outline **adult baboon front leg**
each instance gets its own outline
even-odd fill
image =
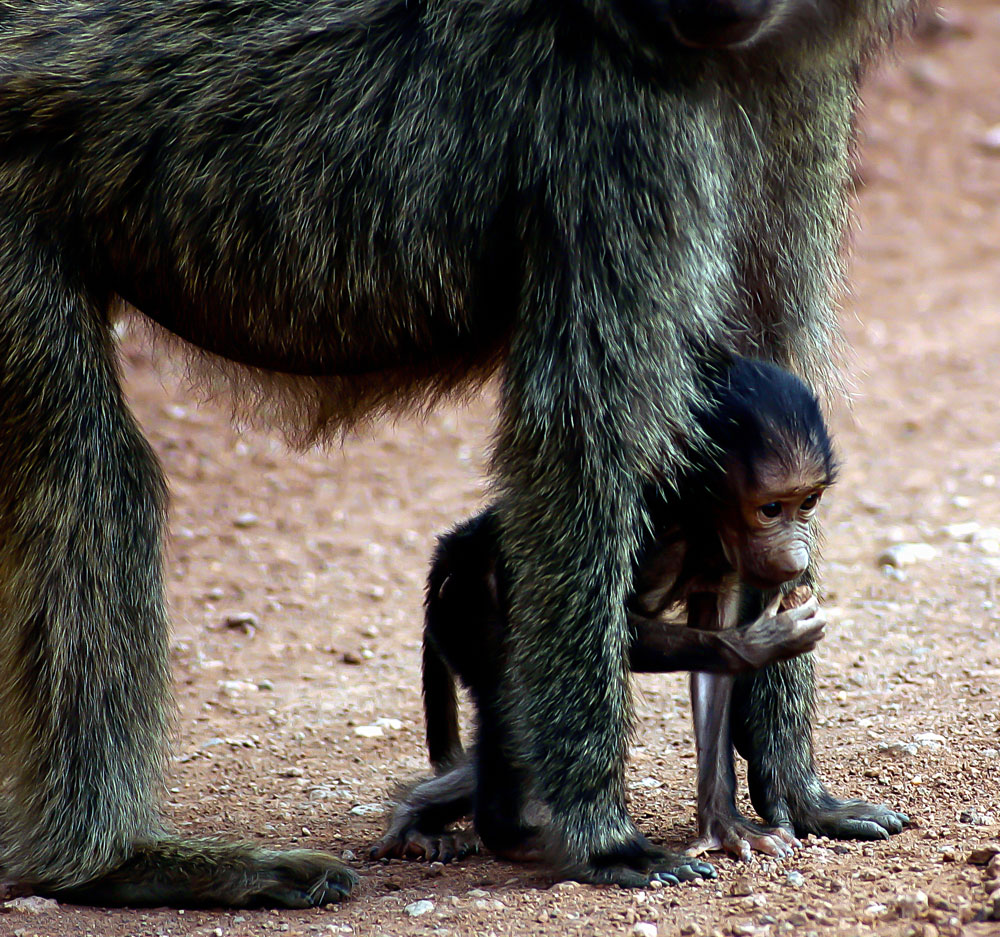
[[[160,566],[165,488],[156,460],[123,402],[104,302],[64,272],[43,227],[0,202],[0,777],[0,871],[41,893],[102,903],[201,905],[316,905],[347,895],[355,877],[334,858],[315,852],[276,853],[212,840],[181,841],[164,833],[156,806],[170,710],[167,631]]]
[[[681,423],[694,392],[690,358],[681,355],[668,313],[655,307],[657,293],[638,270],[626,267],[650,246],[637,237],[634,251],[609,251],[594,234],[621,224],[620,217],[605,218],[600,204],[550,228],[540,219],[527,274],[530,310],[511,348],[505,378],[495,463],[501,494],[498,509],[501,549],[509,571],[509,667],[502,677],[500,706],[522,744],[515,756],[530,767],[537,793],[552,812],[552,857],[564,875],[586,882],[641,886],[653,879],[670,882],[716,874],[710,865],[652,845],[638,833],[625,808],[624,767],[631,716],[625,600],[645,518],[641,493],[642,473],[669,444],[670,418]],[[653,406],[638,407],[636,397],[642,387],[664,386],[659,369],[667,359],[680,390],[664,404],[670,416],[657,409],[667,395],[656,396]]]
[[[738,752],[748,761],[748,780],[751,799],[756,810],[767,823],[783,827],[802,837],[810,833],[838,838],[883,839],[901,831],[910,821],[907,816],[882,805],[871,804],[859,799],[840,800],[830,794],[816,773],[813,754],[812,721],[814,706],[814,674],[812,653],[774,664],[762,670],[737,676],[732,705],[733,735]]]

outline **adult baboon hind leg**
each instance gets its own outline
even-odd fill
[[[755,809],[766,822],[790,830],[800,837],[810,833],[837,838],[864,839],[884,839],[903,830],[910,822],[907,816],[888,807],[856,799],[841,800],[830,794],[816,772],[813,755],[812,722],[814,707],[814,676],[813,657],[811,653],[736,677],[732,707],[733,738],[737,749],[747,760],[750,796]]]
[[[43,893],[106,904],[253,905],[314,906],[345,896],[355,876],[331,856],[303,851],[279,853],[213,840],[181,840],[165,834],[156,807],[170,708],[166,618],[160,569],[165,487],[156,459],[125,406],[119,383],[104,299],[64,273],[60,251],[46,240],[40,224],[0,201],[0,873]]]

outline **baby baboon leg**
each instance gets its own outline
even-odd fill
[[[691,693],[698,758],[698,837],[685,852],[690,855],[697,855],[716,850],[721,850],[749,862],[754,850],[776,857],[786,857],[798,842],[791,833],[779,827],[766,828],[750,821],[740,813],[736,803],[736,784],[730,727],[733,675],[696,673],[691,675]]]

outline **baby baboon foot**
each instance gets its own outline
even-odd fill
[[[883,805],[872,804],[858,799],[841,801],[827,796],[822,801],[804,808],[792,817],[794,827],[801,836],[810,833],[827,836],[832,838],[868,840],[887,839],[892,835],[899,833],[911,823],[908,816]]]
[[[723,851],[744,861],[751,861],[754,851],[775,858],[787,858],[801,843],[790,830],[780,827],[763,827],[739,815],[715,818],[705,825],[706,829],[685,851],[685,855],[696,856],[713,851]]]
[[[612,852],[595,855],[587,867],[574,872],[571,877],[581,882],[591,884],[612,884],[624,887],[645,887],[655,880],[665,884],[675,884],[696,879],[718,877],[713,865],[688,856],[657,847],[644,840],[635,840]]]
[[[371,848],[369,855],[370,859],[393,858],[409,860],[447,863],[460,860],[480,852],[482,845],[481,839],[475,831],[463,829],[445,832],[424,833],[414,829],[409,829],[398,834],[388,833]]]

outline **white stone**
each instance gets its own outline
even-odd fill
[[[432,901],[424,899],[425,900],[419,900],[404,907],[404,912],[411,917],[418,917],[433,911],[435,906]]]
[[[372,816],[381,815],[386,812],[385,806],[381,804],[359,804],[352,807],[349,812],[354,815],[361,816]]]
[[[0,910],[7,912],[12,912],[32,914],[40,914],[60,909],[57,900],[36,896],[26,896],[12,899],[0,904]]]
[[[993,154],[1000,155],[1000,125],[996,125],[985,133],[979,140],[980,146],[987,152]]]
[[[365,738],[371,738],[380,737],[384,735],[382,727],[378,725],[362,725],[354,727],[354,733],[359,736]]]
[[[877,564],[881,566],[900,567],[933,560],[937,557],[938,552],[932,545],[925,543],[897,543],[887,548],[878,556]]]

